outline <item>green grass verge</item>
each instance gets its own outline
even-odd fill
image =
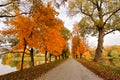
[[[47,72],[53,68],[57,66],[64,61],[66,60],[61,60],[59,61],[60,60],[49,63],[40,65],[33,67],[28,68],[23,70],[24,71],[18,71],[14,72],[4,75],[0,76],[0,80],[34,80],[39,77],[43,74]]]
[[[34,60],[37,61],[44,61],[46,59],[43,57],[34,57]],[[11,61],[21,61],[23,59],[21,57],[18,57],[14,58],[10,58]],[[31,61],[31,58],[29,57],[24,57],[24,61]]]
[[[97,74],[97,75],[101,77],[105,80],[120,80],[120,67],[118,68],[119,67],[115,67],[107,65],[100,64],[92,61],[88,61],[83,59],[77,61],[79,62],[85,66],[93,72]]]

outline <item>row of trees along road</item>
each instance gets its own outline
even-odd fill
[[[79,55],[81,59],[82,58],[85,52],[89,51],[89,48],[85,38],[85,36],[83,36],[83,35],[79,33],[79,28],[77,23],[75,24],[74,25],[72,33],[72,50],[71,50],[74,58],[75,56],[77,58]]]
[[[67,1],[69,2],[69,14],[73,16],[74,15],[78,13],[84,14],[83,15],[83,17],[79,23],[78,22],[79,28],[79,32],[85,35],[86,34],[97,35],[98,37],[98,43],[94,59],[94,61],[98,62],[100,58],[102,53],[104,38],[104,36],[110,33],[118,30],[119,32],[120,30],[120,0],[71,0]]]
[[[63,27],[63,22],[59,19],[55,17],[58,15],[58,11],[57,13],[54,8],[51,4],[53,2],[48,2],[48,4],[43,3],[42,0],[27,0],[23,1],[17,0],[7,0],[5,4],[1,5],[0,6],[0,7],[4,7],[2,11],[1,12],[0,18],[2,18],[3,17],[7,19],[4,21],[3,22],[7,24],[9,27],[3,31],[0,32],[5,35],[10,34],[14,35],[20,41],[14,47],[13,45],[13,50],[23,50],[22,61],[21,66],[21,70],[23,70],[24,54],[25,54],[27,49],[31,50],[30,51],[31,61],[33,67],[34,65],[34,53],[33,55],[34,49],[39,49],[40,51],[41,52],[45,54],[45,64],[47,60],[47,54],[48,52],[53,54],[53,55],[57,56],[61,55],[64,51],[68,50],[67,45],[67,41],[69,37],[68,36],[70,35],[69,30]],[[6,12],[3,12],[4,11]]]
[[[79,23],[79,28],[80,26],[79,32],[83,34],[99,35],[98,36],[98,43],[95,55],[94,61],[98,61],[100,58],[102,52],[103,46],[103,42],[104,36],[108,34],[117,30],[120,30],[120,1],[118,0],[63,0],[60,2],[65,3],[63,2],[68,2],[69,6],[69,14],[73,15],[72,16],[78,13],[82,13],[84,17],[82,19]],[[9,23],[9,20],[14,17],[18,15],[19,14],[15,15],[17,14],[15,13],[24,14],[30,17],[31,16],[35,15],[36,12],[35,12],[38,6],[42,5],[43,4],[39,4],[43,0],[22,0],[24,1],[16,0],[7,0],[3,2],[1,2],[5,4],[0,4],[1,11],[0,12],[0,18],[5,18],[3,19],[2,19],[4,23]],[[59,4],[56,3],[57,0],[50,0],[53,1],[59,8]],[[30,5],[25,5],[28,4]],[[30,20],[32,19],[31,17]]]

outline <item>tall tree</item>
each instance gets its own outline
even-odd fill
[[[17,15],[12,21],[11,19],[11,25],[13,25],[13,27],[5,31],[2,31],[4,35],[5,34],[14,34],[16,38],[20,39],[19,40],[19,43],[17,45],[13,46],[13,50],[21,50],[22,48],[23,52],[22,61],[21,66],[21,70],[23,70],[24,55],[27,47],[29,46],[30,48],[35,47],[36,48],[37,47],[38,49],[39,44],[35,42],[39,41],[34,37],[39,37],[38,32],[37,34],[38,30],[36,30],[36,27],[32,21],[27,17],[23,16],[19,14],[18,13],[18,17]]]
[[[91,34],[93,33],[98,35],[98,43],[94,59],[94,61],[98,62],[102,53],[103,45],[104,37],[105,35],[117,30],[120,30],[120,11],[119,13],[120,9],[120,1],[118,0],[73,0],[75,1],[71,0],[69,2],[69,10],[71,14],[75,14],[80,13],[84,14],[84,18],[82,19],[80,23],[80,27],[84,27],[82,29],[83,31],[88,33]],[[88,32],[89,31],[91,32]]]
[[[68,42],[70,39],[72,35],[70,31],[65,27],[62,27],[62,30],[61,28],[60,32],[63,36],[64,39]],[[63,48],[65,49],[63,50],[61,55],[63,59],[66,58],[68,58],[69,54],[69,45],[67,45]]]
[[[87,46],[85,40],[81,37],[77,36],[73,36],[72,41],[72,51],[73,57],[78,56],[80,56],[81,59],[83,54],[86,50],[87,52]]]
[[[38,6],[34,6],[32,10],[32,15],[31,13],[32,18],[37,25],[40,30],[40,34],[41,38],[40,38],[42,42],[41,45],[40,50],[42,50],[45,54],[45,63],[47,59],[46,57],[47,53],[47,52],[54,53],[52,54],[57,55],[61,53],[62,48],[65,42],[66,45],[66,42],[63,38],[62,34],[60,34],[60,30],[62,29],[63,23],[62,21],[56,18],[56,17],[58,14],[55,10],[51,5],[51,3],[47,3],[49,4],[45,6],[41,4],[37,5],[39,4],[35,4]],[[58,45],[60,46],[57,46]]]

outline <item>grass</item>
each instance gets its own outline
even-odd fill
[[[64,61],[66,60],[61,60],[59,61],[55,61],[50,63],[44,64],[29,68],[25,69],[22,71],[18,71],[14,72],[4,75],[0,76],[0,80],[34,80],[39,77],[43,74],[47,72],[53,68],[57,66]]]
[[[119,67],[115,67],[107,65],[100,64],[92,61],[87,61],[83,59],[77,61],[81,63],[93,72],[100,76],[101,77],[105,80],[120,80],[120,67],[118,68]]]
[[[34,57],[34,60],[37,61],[44,61],[46,59],[43,57]],[[22,58],[21,57],[18,57],[14,58],[10,58],[11,61],[21,61]],[[24,61],[31,61],[31,58],[30,57],[26,57],[25,56]]]

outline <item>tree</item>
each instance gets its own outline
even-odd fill
[[[115,1],[111,0],[76,0],[72,1],[73,0],[69,1],[69,10],[71,14],[75,14],[80,13],[84,14],[84,18],[80,21],[80,28],[82,27],[83,32],[88,31],[85,33],[94,34],[94,35],[97,34],[98,36],[98,43],[94,59],[95,62],[99,61],[102,51],[103,47],[103,43],[104,37],[105,35],[117,30],[120,30],[120,11],[119,13],[120,9],[120,1],[118,0],[113,0]]]
[[[48,52],[53,53],[55,55],[57,55],[61,53],[62,48],[65,42],[66,45],[66,42],[63,37],[61,33],[60,32],[61,28],[62,30],[63,23],[62,21],[56,18],[56,17],[58,14],[55,10],[51,5],[51,3],[46,4],[48,5],[38,4],[40,5],[36,4],[37,5],[39,6],[33,7],[32,11],[33,13],[31,15],[33,20],[37,25],[40,30],[40,35],[41,43],[40,50],[45,53],[45,64],[47,60],[46,56]]]
[[[63,36],[65,40],[69,40],[71,36],[71,34],[70,29],[69,31],[66,27],[62,27],[62,30],[61,28],[60,32]]]
[[[63,47],[67,45],[67,44],[66,40],[65,40],[59,31],[55,29],[48,28],[47,31],[46,35],[45,33],[44,36],[44,41],[42,45],[41,50],[44,50],[41,52],[44,52],[47,56],[47,52],[49,52],[56,56],[60,55],[61,53],[62,55],[62,50],[65,48]],[[46,58],[45,57],[45,59],[46,59]],[[45,61],[46,63],[46,60]]]
[[[19,43],[12,48],[15,49],[22,49],[24,50],[22,60],[21,69],[23,69],[24,54],[26,49],[26,48],[30,48],[30,51],[31,61],[34,65],[33,51],[33,48],[38,48],[44,52],[45,54],[45,61],[46,63],[46,58],[47,52],[50,52],[54,54],[54,55],[58,55],[62,53],[62,50],[63,48],[66,44],[66,42],[63,37],[61,33],[60,32],[61,28],[63,25],[62,21],[56,18],[57,14],[58,14],[51,5],[49,2],[47,5],[43,5],[42,2],[40,2],[33,6],[32,10],[31,11],[32,13],[28,17],[21,14],[16,14],[17,16],[11,21],[11,25],[13,25],[13,27],[10,27],[12,28],[5,31],[1,31],[5,34],[15,34],[16,37],[19,38]]]
[[[68,40],[70,39],[72,34],[71,33],[67,28],[63,27],[62,28],[60,31],[60,32],[63,36],[63,37],[66,41],[70,41]],[[69,47],[70,46],[66,45],[63,50],[61,55],[63,59],[66,58],[68,58],[70,52],[69,51]]]
[[[73,28],[72,35],[73,35],[72,40],[72,48],[73,54],[78,55],[76,56],[80,56],[81,59],[83,54],[83,53],[88,50],[88,47],[86,41],[86,36],[79,32],[79,28],[78,23],[75,23]]]
[[[74,58],[75,56],[77,56],[75,57],[80,56],[81,59],[83,54],[86,50],[87,52],[87,46],[84,40],[85,39],[80,38],[82,37],[77,36],[73,36],[72,41],[72,53]]]

